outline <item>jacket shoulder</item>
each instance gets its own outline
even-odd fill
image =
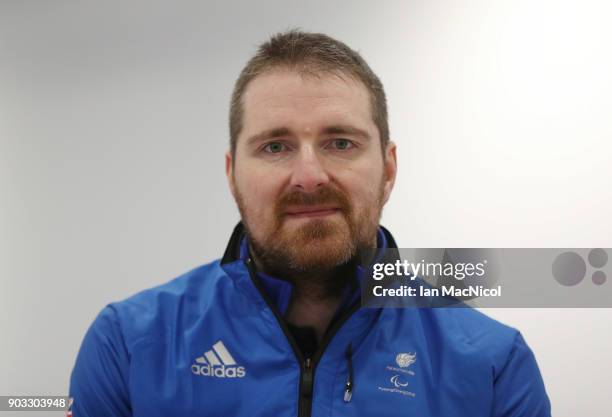
[[[490,317],[482,312],[470,307],[457,308],[434,308],[422,312],[423,321],[429,322],[430,331],[439,333],[440,340],[444,340],[446,344],[458,353],[472,358],[477,362],[484,361],[492,366],[494,375],[501,372],[517,345],[524,343],[520,332],[514,328]]]
[[[143,290],[121,301],[111,303],[106,308],[114,311],[128,349],[141,341],[154,340],[170,328],[186,325],[185,321],[208,310],[214,303],[218,292],[222,286],[230,284],[227,279],[218,259],[195,268],[163,284]]]

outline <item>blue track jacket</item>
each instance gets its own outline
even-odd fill
[[[104,308],[86,333],[71,376],[70,395],[73,399],[73,417],[191,417],[204,416],[219,417],[248,416],[285,417],[403,416],[426,417],[551,417],[550,405],[535,358],[519,332],[496,321],[471,308],[361,308],[357,298],[345,306],[328,330],[317,352],[310,358],[305,359],[281,315],[291,297],[290,283],[256,273],[244,245],[244,232],[240,223],[234,231],[223,258],[197,268],[161,286],[147,290]],[[390,247],[397,247],[390,233],[381,226],[378,237]]]

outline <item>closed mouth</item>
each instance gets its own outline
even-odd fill
[[[285,212],[287,216],[292,217],[322,217],[334,214],[340,212],[340,208],[332,206],[303,206],[301,207],[293,207],[289,209]]]

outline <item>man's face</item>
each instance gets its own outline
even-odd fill
[[[371,115],[369,93],[363,84],[350,77],[324,74],[319,77],[304,76],[286,69],[275,69],[258,76],[248,85],[243,98],[243,128],[238,138],[234,160],[229,152],[226,156],[226,170],[232,193],[236,200],[255,255],[269,271],[304,272],[330,269],[349,260],[359,248],[376,246],[376,232],[382,209],[388,198],[394,183],[396,168],[395,144],[391,143],[382,152],[378,131]]]

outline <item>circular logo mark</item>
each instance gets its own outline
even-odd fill
[[[585,277],[587,265],[580,255],[574,252],[564,252],[557,256],[552,265],[552,272],[554,277],[561,285],[568,286],[574,286],[581,282]]]
[[[608,255],[604,250],[600,248],[596,248],[591,250],[588,256],[589,263],[595,268],[603,268],[607,264],[608,260]],[[599,270],[592,273],[592,280],[594,284],[599,285],[603,285],[606,281],[607,277],[604,271]]]

